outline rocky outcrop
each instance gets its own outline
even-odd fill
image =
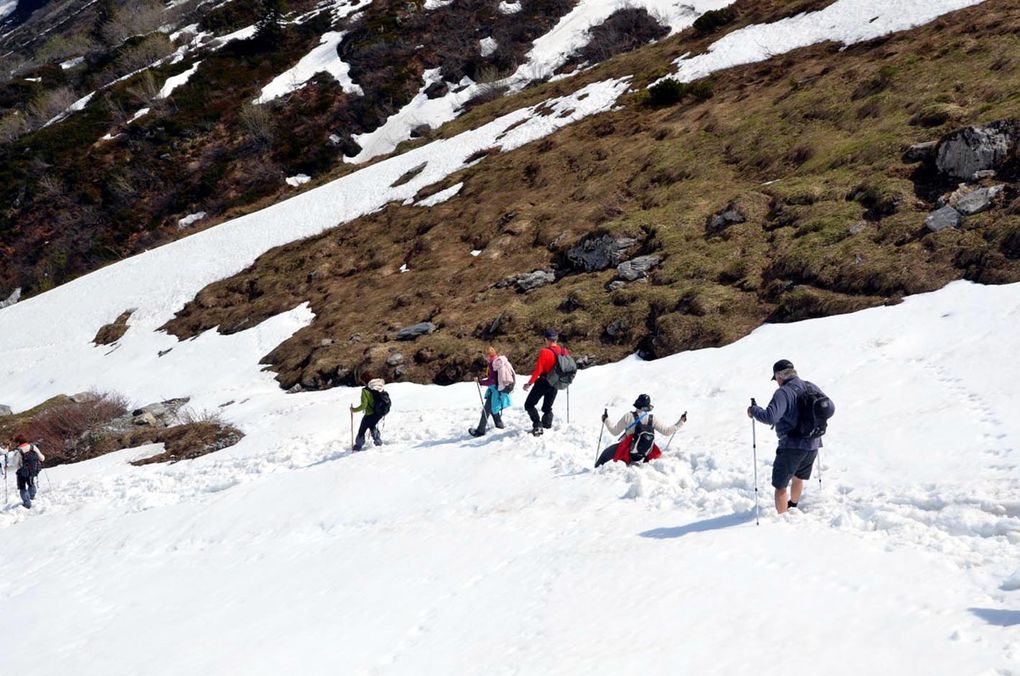
[[[631,282],[646,277],[651,270],[658,266],[661,262],[661,257],[654,255],[647,255],[638,257],[622,263],[617,267],[617,275],[618,279],[626,282]]]
[[[1020,123],[1012,120],[1000,120],[984,126],[973,126],[951,133],[939,142],[936,159],[936,167],[944,175],[965,180],[975,180],[979,172],[998,170],[1015,151],[1020,140]]]
[[[598,272],[618,265],[622,262],[627,251],[637,243],[635,239],[627,237],[617,237],[607,233],[590,235],[566,252],[566,258],[573,270],[579,272]]]
[[[422,336],[432,334],[437,328],[432,322],[422,322],[401,329],[396,335],[396,340],[401,341],[410,341]]]
[[[734,203],[730,203],[723,211],[709,217],[706,223],[706,234],[710,236],[719,234],[732,225],[746,222],[746,217]]]
[[[938,141],[930,141],[911,145],[903,154],[903,162],[910,163],[926,162],[932,160],[936,157],[938,149]]]
[[[5,416],[9,416],[13,415],[13,411],[11,407],[6,405],[0,405],[0,417]]]
[[[499,282],[495,285],[498,288],[514,287],[518,293],[526,293],[530,291],[556,282],[556,278],[555,273],[550,270],[536,270],[531,272],[523,273],[509,277]]]
[[[998,197],[1003,193],[1005,187],[1003,184],[990,187],[980,188],[968,193],[957,201],[955,205],[956,210],[965,216],[974,215],[991,209],[995,204]]]
[[[930,213],[926,218],[924,224],[927,229],[932,232],[937,232],[949,228],[958,228],[962,220],[961,213],[951,206],[945,206]]]

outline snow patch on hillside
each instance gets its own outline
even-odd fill
[[[17,9],[18,0],[0,0],[0,21],[12,13]]]
[[[981,4],[982,0],[903,0],[893,3],[883,0],[838,0],[831,5],[819,11],[802,14],[768,24],[754,25],[732,32],[712,44],[704,54],[682,57],[675,62],[678,67],[677,73],[671,77],[687,83],[722,69],[762,61],[793,50],[827,41],[851,45],[922,25],[950,12]]]
[[[198,69],[202,61],[196,61],[189,69],[179,74],[172,76],[167,79],[157,95],[157,99],[165,99],[169,97],[175,89],[186,84]]]
[[[458,183],[431,196],[415,203],[416,206],[425,207],[432,207],[447,201],[458,194],[464,186],[463,181]]]
[[[591,29],[603,23],[616,12],[623,9],[644,9],[663,25],[669,27],[671,34],[689,27],[699,17],[707,11],[719,9],[732,4],[733,0],[689,0],[683,3],[672,0],[580,0],[575,8],[563,17],[552,30],[535,41],[524,62],[509,80],[513,91],[519,91],[533,81],[547,79],[574,54],[589,42]]]
[[[253,103],[260,104],[269,102],[302,88],[317,74],[321,72],[328,73],[337,81],[344,92],[351,94],[362,95],[364,90],[351,80],[349,73],[350,69],[349,65],[340,59],[337,50],[345,34],[344,32],[329,31],[323,35],[318,46],[299,60],[297,64],[275,78],[263,88],[260,95]]]

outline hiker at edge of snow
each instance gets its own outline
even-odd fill
[[[391,404],[390,397],[384,389],[385,381],[380,378],[375,378],[371,373],[365,372],[362,377],[362,381],[365,386],[362,390],[360,406],[351,408],[352,413],[363,412],[363,415],[352,451],[361,451],[364,445],[366,432],[371,432],[372,439],[375,446],[382,446],[381,434],[378,429],[378,424],[389,412]]]
[[[37,446],[28,442],[24,437],[19,435],[14,438],[14,449],[10,452],[6,464],[9,472],[12,468],[16,473],[17,485],[24,507],[30,509],[37,492],[36,479],[41,470],[45,457]]]
[[[649,394],[640,394],[633,405],[635,410],[624,415],[616,425],[610,424],[608,413],[604,412],[602,418],[603,423],[613,436],[623,435],[618,442],[611,445],[605,449],[596,462],[596,468],[610,461],[619,461],[628,465],[640,462],[647,462],[661,457],[661,451],[655,441],[655,432],[671,438],[686,422],[686,412],[682,415],[674,425],[667,425],[659,422],[651,413],[653,407]]]
[[[525,402],[525,409],[533,423],[532,434],[539,437],[545,429],[551,428],[553,419],[553,405],[559,390],[567,389],[572,381],[577,369],[576,363],[567,350],[558,344],[559,337],[556,330],[549,328],[544,331],[545,346],[539,350],[534,371],[528,383],[524,385],[524,390],[530,392]],[[536,407],[541,399],[543,413],[540,420]]]
[[[777,511],[781,514],[798,505],[806,480],[810,479],[813,465],[822,446],[821,436],[826,432],[827,419],[834,413],[834,405],[817,386],[800,378],[790,360],[782,359],[774,363],[772,380],[776,381],[778,387],[767,407],[763,408],[754,404],[747,409],[748,416],[761,423],[773,426],[778,438],[778,445],[772,473],[772,485],[775,489],[775,503]],[[792,490],[788,495],[788,489],[792,479]]]
[[[486,387],[482,412],[480,421],[477,427],[468,429],[470,436],[478,437],[485,435],[488,418],[491,414],[495,428],[504,429],[501,415],[503,410],[511,405],[510,393],[514,390],[516,374],[507,356],[499,355],[495,347],[490,346],[487,351],[487,371],[485,377],[477,380],[478,384]]]

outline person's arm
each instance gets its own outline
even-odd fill
[[[45,457],[41,450],[36,446],[33,445],[33,450],[38,454],[40,463],[44,462],[45,461]]]
[[[609,432],[614,436],[622,434],[633,421],[633,414],[628,412],[622,417],[616,425],[611,424],[607,418],[605,424]]]
[[[653,418],[653,425],[656,432],[665,436],[672,436],[686,423],[686,413],[673,425],[666,425],[660,422],[658,418]]]
[[[494,362],[490,361],[487,367],[486,376],[479,380],[479,385],[484,386],[493,385],[497,384],[497,375],[494,366]]]
[[[359,407],[352,407],[352,412],[361,412],[366,411],[370,403],[370,396],[367,389],[362,389],[361,396],[361,401]]]
[[[749,411],[754,419],[764,424],[773,426],[783,417],[787,410],[790,402],[789,401],[787,392],[780,387],[774,394],[768,406],[764,409],[756,405],[749,408]]]
[[[533,373],[527,384],[530,388],[538,379],[551,371],[555,364],[556,356],[550,348],[543,348],[539,353]]]

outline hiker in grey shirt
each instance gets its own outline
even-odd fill
[[[783,514],[791,507],[796,507],[800,499],[805,481],[810,479],[812,468],[822,443],[821,438],[800,438],[790,435],[798,426],[798,395],[811,385],[800,378],[792,363],[784,358],[773,365],[773,379],[779,385],[766,409],[754,404],[747,409],[748,416],[760,422],[774,427],[779,441],[772,473],[772,484],[775,489],[775,503],[778,513]]]

